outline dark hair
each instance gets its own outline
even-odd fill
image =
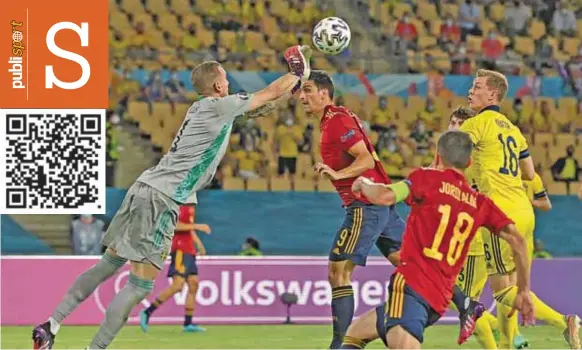
[[[253,248],[257,250],[260,250],[260,246],[259,241],[252,237],[249,237],[244,241],[248,244]]]
[[[334,85],[332,80],[329,74],[324,71],[320,70],[312,70],[308,79],[309,81],[313,81],[315,85],[319,89],[325,89],[328,91],[328,95],[331,100],[334,96]]]
[[[455,130],[456,131],[448,131],[442,134],[438,141],[438,152],[442,159],[445,166],[451,166],[458,169],[464,169],[468,167],[473,146],[473,142],[468,134],[464,132]]]
[[[476,114],[471,108],[463,106],[459,106],[453,110],[450,116],[450,120],[454,117],[462,120],[465,121],[470,118],[474,117]]]

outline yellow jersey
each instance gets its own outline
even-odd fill
[[[536,173],[534,179],[530,181],[523,181],[523,185],[529,199],[531,200],[543,198],[547,196],[547,193],[542,181],[541,177]]]
[[[472,155],[472,163],[469,169],[470,177],[478,191],[488,196],[505,212],[516,210],[531,210],[531,204],[524,189],[521,177],[521,172],[519,164],[520,160],[530,156],[526,139],[518,128],[506,117],[500,113],[498,106],[489,106],[482,110],[478,115],[465,121],[460,129],[469,134],[474,144],[474,151]]]

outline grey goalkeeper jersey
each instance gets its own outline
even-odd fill
[[[234,120],[238,116],[249,111],[251,95],[240,93],[222,98],[212,97],[205,98],[193,104],[188,110],[181,126],[170,148],[157,165],[143,172],[137,181],[147,184],[165,194],[180,203],[196,203],[196,192],[206,186],[212,179],[227,149]]]

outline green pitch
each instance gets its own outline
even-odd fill
[[[129,326],[124,328],[109,348],[116,349],[222,349],[234,348],[239,349],[324,349],[329,345],[331,326],[297,325],[241,326],[208,326],[206,333],[183,333],[180,326],[171,326],[151,325],[149,332],[145,334],[136,326]],[[424,348],[460,348],[467,349],[480,347],[473,338],[462,348],[456,345],[458,326],[435,326],[428,329],[425,335]],[[59,332],[55,345],[56,349],[77,349],[86,348],[98,327],[93,326],[63,326]],[[521,330],[530,342],[531,348],[538,349],[562,349],[568,347],[564,340],[551,326],[537,326]],[[1,348],[15,349],[20,348],[30,349],[32,345],[31,336],[32,327],[1,327]],[[383,348],[381,341],[374,341],[368,348]]]

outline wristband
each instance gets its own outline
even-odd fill
[[[387,185],[385,186],[390,189],[394,192],[396,197],[395,202],[397,203],[402,201],[406,199],[410,193],[409,184],[409,183],[405,181],[401,181],[399,182]]]

